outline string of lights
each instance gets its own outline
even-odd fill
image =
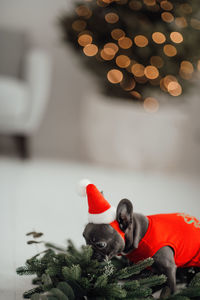
[[[61,23],[63,30],[65,40],[69,41],[89,59],[93,61],[91,64],[93,71],[99,73],[104,83],[106,78],[108,84],[113,85],[116,89],[116,93],[119,93],[119,88],[129,96],[138,100],[142,100],[156,111],[159,104],[156,99],[151,97],[143,98],[143,91],[147,86],[158,88],[174,97],[180,96],[184,90],[185,86],[185,82],[191,79],[196,70],[200,70],[200,52],[199,48],[200,40],[200,8],[198,0],[188,1],[183,1],[177,0],[172,2],[167,0],[86,0],[76,4],[74,12],[70,15],[68,14],[61,17]]]

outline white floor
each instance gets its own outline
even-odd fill
[[[89,178],[103,191],[105,196],[112,204],[116,205],[121,198],[126,197],[132,200],[136,211],[146,214],[150,214],[162,212],[173,212],[177,211],[190,213],[199,218],[200,214],[200,191],[199,178],[183,175],[170,175],[147,173],[137,173],[133,171],[126,171],[114,169],[109,169],[92,166],[63,162],[34,160],[22,163],[21,161],[0,158],[0,205],[0,300],[22,300],[22,292],[30,287],[30,279],[20,277],[15,274],[16,267],[21,266],[25,261],[29,257],[36,254],[42,246],[26,245],[27,237],[24,235],[31,230],[41,231],[45,234],[44,239],[47,241],[52,241],[60,244],[64,244],[66,239],[71,238],[78,246],[85,242],[82,237],[82,233],[84,226],[87,222],[87,204],[86,199],[79,198],[76,192],[76,185],[79,180],[83,178]]]

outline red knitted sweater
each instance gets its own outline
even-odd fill
[[[134,262],[137,262],[146,258],[151,257],[161,248],[165,246],[169,246],[173,249],[174,253],[175,262],[177,267],[200,266],[200,222],[196,218],[186,214],[182,213],[175,213],[171,214],[162,214],[147,216],[149,221],[149,225],[147,231],[145,235],[140,242],[138,248],[134,250],[126,256],[128,259]]]

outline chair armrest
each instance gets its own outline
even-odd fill
[[[30,106],[28,114],[28,120],[26,128],[27,133],[30,133],[36,130],[39,126],[45,111],[48,101],[50,92],[51,78],[51,60],[49,55],[44,51],[36,49],[29,51],[26,57],[25,66],[25,79],[27,83],[30,93]]]

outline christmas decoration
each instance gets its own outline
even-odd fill
[[[72,44],[74,48],[78,50],[88,67],[97,74],[102,82],[102,87],[106,89],[106,93],[114,97],[125,97],[140,100],[144,100],[144,107],[148,110],[152,109],[157,112],[158,106],[158,100],[152,97],[144,98],[144,90],[147,88],[149,97],[149,88],[158,88],[174,97],[180,96],[186,88],[186,84],[193,76],[195,69],[200,69],[200,53],[199,49],[200,39],[200,11],[199,0],[186,1],[178,0],[171,1],[165,0],[86,0],[77,2],[73,13],[67,13],[60,18],[64,40]],[[187,84],[191,85],[190,80]]]
[[[88,220],[90,223],[97,224],[108,224],[114,228],[120,235],[123,239],[124,241],[125,237],[125,235],[123,231],[119,228],[119,224],[116,220],[116,209],[110,205],[103,195],[96,187],[93,183],[92,185],[89,180],[81,180],[80,184],[79,182],[79,187],[80,195],[83,196],[87,195],[88,203]]]
[[[115,258],[111,261],[107,260],[101,263],[92,259],[92,248],[89,246],[83,246],[80,250],[76,249],[72,242],[68,240],[68,245],[67,249],[48,243],[45,244],[47,249],[31,258],[26,261],[26,265],[17,269],[18,275],[36,275],[32,282],[36,287],[24,293],[24,298],[30,298],[33,300],[61,300],[86,299],[90,300],[123,299],[129,300],[146,299],[155,299],[152,295],[153,291],[160,289],[161,285],[166,281],[165,275],[153,275],[151,270],[144,270],[152,265],[153,259],[149,258],[134,265],[129,265],[127,261],[123,258]],[[200,273],[197,273],[192,279],[188,287],[183,289],[176,294],[167,298],[169,300],[177,300],[200,299]],[[34,240],[29,242],[36,243],[38,242]]]

